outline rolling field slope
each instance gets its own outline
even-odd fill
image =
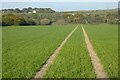
[[[72,26],[67,27],[67,26],[60,27],[56,26],[50,27],[52,26],[46,27],[4,27],[3,30],[3,49],[2,64],[3,78],[29,78],[34,76],[37,71],[49,57],[64,39],[75,27],[75,24],[72,28]]]
[[[0,78],[2,78],[2,27],[0,27]]]
[[[118,77],[118,26],[116,25],[101,24],[99,24],[101,25],[83,25],[87,33],[94,48],[97,54],[97,55],[101,61],[102,65],[103,63],[104,69],[108,74],[109,77],[112,78]]]
[[[3,27],[2,32],[3,30],[2,41],[2,77],[5,78],[33,78],[38,71],[42,68],[45,63],[53,53],[68,35],[76,26],[76,25],[57,26],[53,25],[55,26],[31,26],[25,27],[15,26]],[[81,27],[79,26],[68,39],[66,43],[61,47],[59,54],[58,54],[53,62],[53,64],[49,66],[46,72],[47,73],[43,75],[43,78],[96,78],[96,75],[94,71],[93,65],[92,65],[90,56],[86,46],[85,41]],[[83,26],[95,51],[96,55],[99,58],[100,62],[103,66],[104,70],[108,75],[108,77],[113,78],[117,78],[118,76],[118,27],[117,25],[103,24],[85,24]]]
[[[80,27],[80,25],[78,29],[77,27],[77,29],[71,36],[68,41],[63,47],[54,63],[52,64],[54,65],[51,65],[44,76],[46,78],[95,78],[95,76],[91,62],[89,55],[87,51],[83,35],[82,36],[82,31]]]

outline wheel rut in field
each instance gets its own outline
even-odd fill
[[[48,68],[54,61],[62,48],[69,38],[78,27],[78,26],[71,31],[71,32],[64,40],[60,45],[61,46],[58,46],[56,50],[54,52],[49,58],[46,62],[47,63],[42,66],[42,67],[36,74],[32,80],[35,80],[37,78],[42,78],[43,76],[46,72],[46,71]]]
[[[96,56],[96,52],[95,52],[91,43],[85,30],[82,25],[81,26],[85,40],[85,42],[87,47],[88,53],[89,51],[89,55],[91,59],[91,61],[94,69],[95,75],[96,73],[96,78],[108,78],[108,76],[106,72],[104,71],[103,66],[100,61],[97,55]]]

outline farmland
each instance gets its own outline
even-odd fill
[[[48,78],[94,78],[95,76],[91,62],[91,61],[86,48],[84,38],[82,34],[82,29],[81,31],[80,25],[79,27],[73,34],[65,45],[62,49],[60,53],[52,66],[50,66],[50,67],[46,73],[48,73],[43,77]]]
[[[42,68],[43,64],[45,64],[47,60],[67,36],[77,25],[73,25],[72,24],[68,25],[60,26],[55,25],[49,26],[13,26],[3,27],[3,36],[2,61],[2,74],[3,78],[31,78],[35,76],[36,72]],[[85,42],[81,27],[79,26],[76,30],[70,37],[60,51],[60,52],[53,63],[47,70],[45,75],[43,75],[43,78],[96,78],[96,74],[95,74],[87,48]],[[85,30],[86,31],[95,51],[100,60],[103,65],[104,70],[105,70],[110,78],[113,78],[118,77],[118,29],[117,25],[103,24],[85,24],[83,26]]]
[[[2,66],[2,27],[0,27],[0,66]],[[2,78],[2,67],[0,67],[0,78]]]
[[[76,78],[81,79],[101,79],[109,80],[109,79],[113,78],[116,80],[119,78],[118,63],[118,49],[119,51],[118,45],[119,41],[118,36],[118,25],[120,22],[119,16],[120,14],[120,7],[118,7],[118,2],[81,2],[75,1],[71,3],[71,1],[63,2],[57,1],[59,2],[44,2],[42,1],[32,2],[28,0],[27,2],[19,2],[21,1],[13,2],[7,2],[3,1],[2,6],[0,10],[0,64],[0,78],[7,80],[26,79],[30,80],[53,79],[72,79]]]
[[[12,27],[4,27],[3,30],[3,52],[2,61],[3,70],[2,68],[3,74],[3,78],[27,78],[32,77],[34,76],[36,72],[45,62],[48,58],[54,51],[57,47],[64,39],[72,30],[74,27],[75,26],[71,27],[73,26],[66,27],[68,26],[60,27],[55,26],[43,27],[20,27],[14,26]]]
[[[102,65],[103,63],[104,69],[107,73],[110,78],[118,77],[118,26],[116,25],[100,24],[98,25],[84,25],[84,27],[90,39],[97,54],[97,55],[101,61]]]

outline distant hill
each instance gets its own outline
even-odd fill
[[[114,13],[118,13],[118,8],[114,9],[110,9],[100,10],[86,10],[74,11],[65,11],[62,13],[82,13],[87,14],[85,13],[89,14],[87,13],[92,14],[103,14]]]
[[[75,24],[77,23],[81,24],[85,24],[89,23],[91,24],[95,23],[99,24],[102,23],[117,24],[119,22],[120,22],[118,18],[118,7],[117,9],[113,9],[99,10],[90,10],[72,11],[56,12],[57,11],[50,9],[52,8],[34,8],[28,7],[30,8],[24,8],[21,10],[17,8],[15,9],[3,9],[2,12],[2,22],[0,19],[0,24],[4,25],[2,26],[18,25],[40,25],[44,24],[41,22],[45,22],[45,23],[49,22],[49,25],[54,24],[68,24],[66,23]]]
[[[105,14],[114,13],[118,13],[118,8],[114,9],[110,9],[100,10],[87,10],[73,11],[69,11],[57,12],[54,10],[50,8],[33,8],[29,7],[27,8],[23,8],[21,11],[19,8],[13,9],[4,9],[0,10],[0,13],[2,11],[4,13],[33,13],[33,11],[36,11],[36,13],[55,13],[53,12],[60,13],[76,13],[89,14]]]

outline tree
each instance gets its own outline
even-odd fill
[[[35,21],[31,19],[28,19],[26,20],[27,24],[25,25],[36,25]]]
[[[109,21],[108,19],[108,24],[118,24],[118,20],[116,19],[110,19]]]
[[[21,11],[18,7],[17,9],[16,7],[15,12],[20,13]]]
[[[87,22],[90,23],[95,23],[96,22],[95,18],[95,14],[89,14],[85,15],[85,20],[89,21]]]
[[[2,15],[2,25],[5,26],[10,26],[14,24],[14,21],[12,20],[10,16],[12,16],[12,14],[8,14],[6,15]]]
[[[95,22],[98,23],[104,23],[104,19],[101,15],[97,14],[95,16]]]
[[[31,11],[26,8],[23,8],[22,11],[23,12],[27,13]]]
[[[2,18],[2,25],[5,26],[18,25],[26,25],[26,22],[23,17],[12,14],[6,14],[8,15],[3,15]]]
[[[64,25],[68,23],[63,19],[60,19],[56,21],[55,24],[60,25]]]

